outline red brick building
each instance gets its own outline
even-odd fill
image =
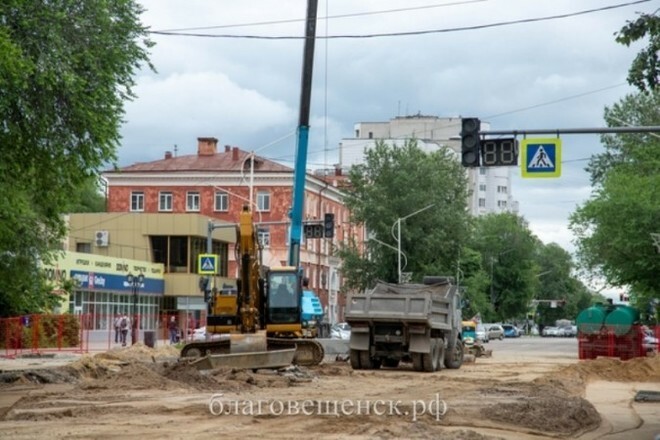
[[[107,181],[107,212],[192,213],[235,224],[244,204],[250,203],[258,226],[260,240],[264,246],[263,263],[268,266],[286,265],[288,253],[287,239],[289,212],[292,202],[293,169],[234,147],[226,146],[219,152],[216,137],[198,138],[198,154],[175,157],[167,151],[162,159],[128,166],[115,171],[108,171],[103,174]],[[341,285],[339,270],[340,261],[332,255],[333,245],[348,239],[350,233],[359,243],[364,241],[364,228],[350,227],[348,210],[343,204],[343,195],[337,184],[342,179],[308,174],[306,178],[304,220],[322,220],[325,213],[333,213],[335,217],[335,236],[331,239],[304,239],[300,258],[305,274],[310,280],[310,286],[320,297],[332,322],[342,318],[343,306],[339,293]],[[164,263],[166,273],[171,270],[190,270],[195,264],[176,264],[173,249],[168,249],[167,257],[154,254],[153,261]],[[230,249],[229,260],[220,264],[227,277],[236,277],[236,265],[233,253]],[[178,245],[187,246],[186,255],[193,256],[205,252],[198,241]]]

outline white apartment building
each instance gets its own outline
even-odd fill
[[[456,160],[460,160],[460,143],[461,117],[440,118],[435,116],[414,115],[396,117],[386,122],[361,122],[355,124],[354,137],[341,139],[339,153],[339,165],[343,169],[363,162],[365,151],[374,146],[377,140],[383,140],[391,145],[402,145],[406,139],[415,138],[422,150],[429,152],[445,147],[450,149],[456,153]],[[470,212],[476,216],[491,213],[518,212],[518,202],[513,199],[511,181],[511,167],[484,167],[480,168],[467,168],[470,195],[469,204]],[[489,130],[489,124],[482,121],[482,130]]]

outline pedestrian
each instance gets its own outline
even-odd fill
[[[126,341],[128,332],[130,325],[130,320],[126,314],[127,313],[124,313],[121,318],[119,324],[121,336],[121,340],[122,346],[126,346]]]
[[[113,324],[115,332],[115,342],[116,344],[120,342],[120,328],[121,316],[120,314],[116,314]]]
[[[175,316],[172,316],[168,325],[169,332],[170,336],[170,343],[171,345],[176,344],[177,341],[178,327]]]

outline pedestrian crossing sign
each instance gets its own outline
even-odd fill
[[[214,254],[200,254],[198,258],[198,274],[203,275],[213,275],[217,273],[218,265],[218,256]]]
[[[557,138],[551,138],[547,139],[525,139],[522,141],[521,156],[521,165],[522,177],[527,178],[547,178],[560,177],[561,173],[561,139]]]

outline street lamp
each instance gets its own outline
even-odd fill
[[[135,276],[131,273],[129,273],[126,278],[128,283],[132,290],[133,298],[132,316],[131,323],[131,345],[134,345],[137,341],[138,337],[137,332],[138,329],[137,324],[137,303],[138,291],[144,280],[144,276],[141,272],[139,275]]]
[[[400,285],[402,281],[402,277],[401,254],[402,256],[401,247],[401,221],[411,217],[424,211],[434,206],[436,204],[431,204],[410,214],[404,217],[398,218],[396,222],[392,226],[392,234],[394,238],[397,242],[398,260],[398,282]],[[395,237],[393,231],[395,226],[397,226],[397,236]]]

